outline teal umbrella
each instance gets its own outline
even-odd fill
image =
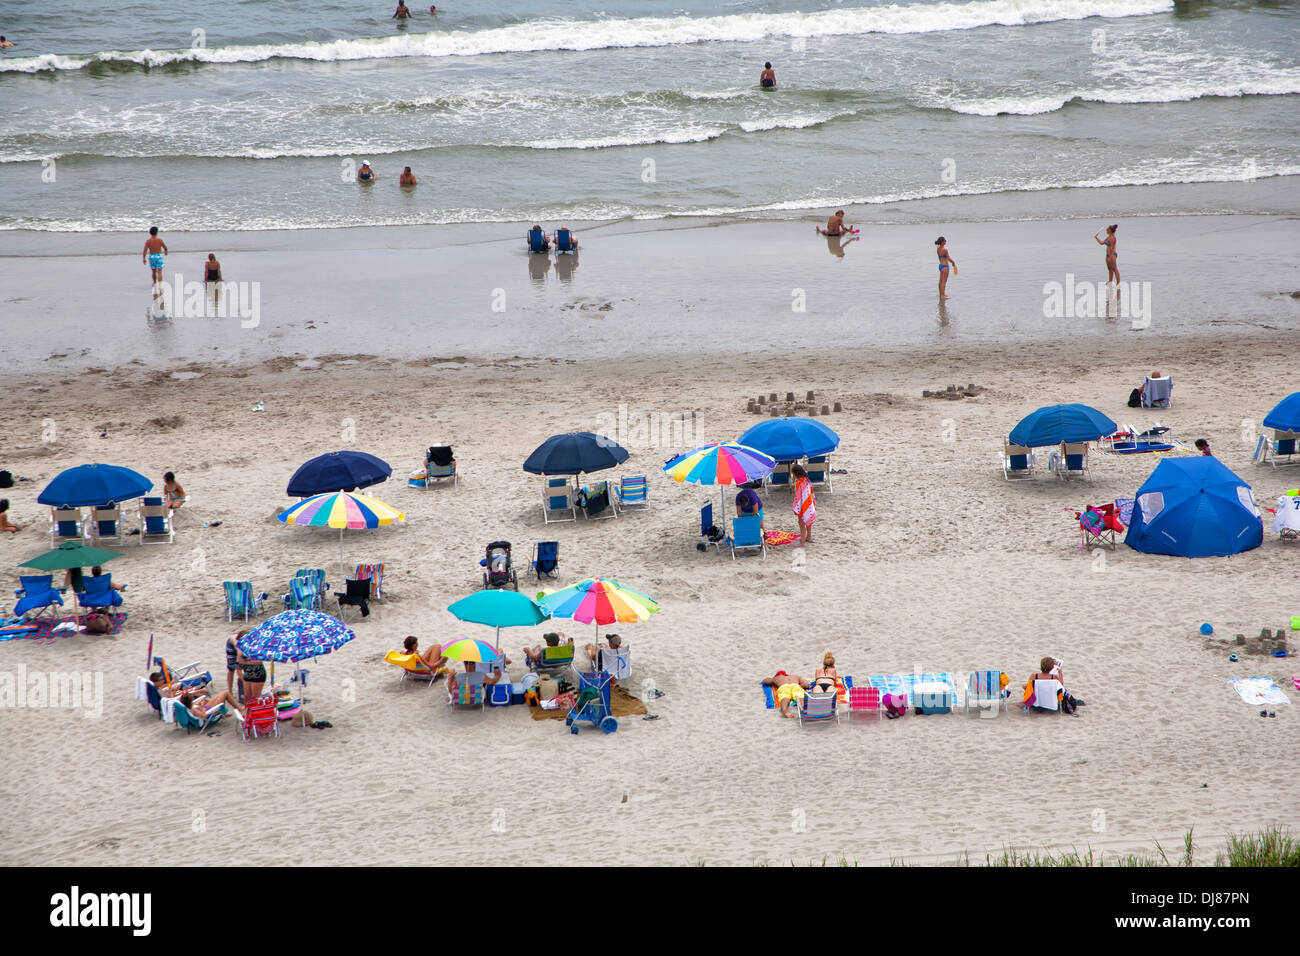
[[[117,552],[85,545],[76,541],[69,541],[63,543],[57,548],[21,564],[20,567],[28,567],[43,571],[51,571],[98,566],[122,555]]]
[[[551,617],[550,612],[528,596],[515,591],[486,589],[465,597],[449,606],[448,610],[460,620],[495,627],[497,632],[496,645],[500,647],[499,631],[502,627],[531,626],[541,623]]]

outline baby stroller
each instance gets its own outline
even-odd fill
[[[502,588],[510,586],[518,591],[517,574],[512,565],[510,541],[495,541],[487,545],[485,559],[480,561],[480,565],[485,568],[483,579],[485,588]]]

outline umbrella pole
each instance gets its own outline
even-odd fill
[[[346,571],[344,565],[343,534],[344,529],[340,527],[340,570],[345,583],[344,585],[346,588]]]

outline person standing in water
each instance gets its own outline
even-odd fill
[[[417,185],[417,180],[412,171],[410,166],[406,166],[399,177],[399,186],[404,187],[412,187]]]
[[[375,178],[375,172],[368,162],[363,160],[357,172],[357,182],[362,183],[373,182]]]
[[[398,5],[396,10],[391,18],[396,19],[406,19],[411,17],[411,13],[404,0],[398,0]]]
[[[776,80],[774,71],[771,62],[765,62],[764,70],[760,73],[760,85],[762,88],[773,89],[776,87]]]
[[[158,236],[158,227],[152,226],[149,231],[150,238],[146,240],[142,254],[142,263],[147,264],[151,271],[151,287],[155,287],[163,283],[164,256],[168,251],[166,244]]]
[[[1100,230],[1094,234],[1094,239],[1097,243],[1106,247],[1105,261],[1108,274],[1107,285],[1114,283],[1118,288],[1120,281],[1120,276],[1117,265],[1117,224],[1112,224],[1106,228],[1107,236],[1106,240],[1099,239]]]
[[[945,300],[949,298],[945,293],[948,273],[950,266],[953,276],[957,275],[957,267],[955,261],[950,257],[946,245],[946,238],[941,236],[935,242],[938,258],[939,280],[938,286],[940,299]]]

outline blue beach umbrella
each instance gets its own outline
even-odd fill
[[[39,503],[62,508],[91,507],[117,503],[144,495],[153,488],[153,483],[143,475],[129,468],[104,464],[84,464],[63,471],[50,482],[37,498]]]
[[[1263,420],[1263,426],[1287,432],[1300,432],[1300,391],[1286,397],[1273,408]]]
[[[742,434],[737,441],[741,445],[758,449],[778,461],[794,461],[806,457],[815,457],[828,454],[836,450],[840,442],[839,436],[832,429],[815,419],[797,416],[770,419],[752,427]]]
[[[296,666],[299,661],[329,654],[353,640],[356,634],[339,620],[322,612],[304,609],[295,609],[279,613],[257,625],[236,642],[239,649],[248,659],[256,661],[293,662]]]
[[[531,626],[541,623],[551,616],[550,612],[531,598],[516,591],[485,589],[454,602],[446,609],[460,620],[496,628],[496,644],[500,646],[499,632],[502,627]]]
[[[303,498],[335,491],[352,491],[382,482],[391,476],[392,468],[388,463],[377,457],[364,452],[352,451],[338,451],[325,454],[309,460],[299,467],[289,481],[287,495]]]
[[[1115,422],[1095,408],[1081,404],[1062,404],[1039,408],[1024,418],[1012,430],[1008,438],[1011,444],[1029,448],[1055,445],[1064,442],[1072,443],[1093,441],[1114,433],[1118,428]]]
[[[523,465],[523,470],[533,474],[554,476],[575,475],[612,468],[629,458],[629,452],[612,439],[589,432],[575,432],[550,437],[533,451]]]
[[[1262,522],[1249,485],[1211,455],[1190,458],[1167,459],[1159,463],[1137,492],[1125,543],[1139,552],[1189,557],[1225,556],[1260,547],[1263,536]]]

